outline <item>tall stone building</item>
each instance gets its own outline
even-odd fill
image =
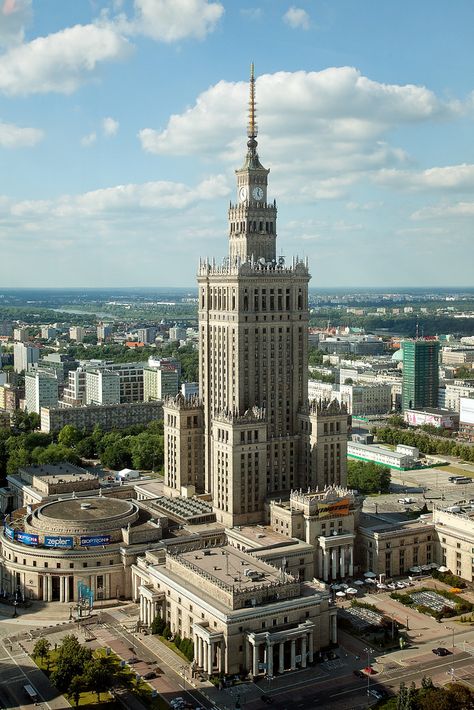
[[[345,467],[339,464],[337,472],[327,464],[325,474],[317,473],[317,457],[306,449],[326,434],[315,431],[310,442],[310,426],[316,427],[314,413],[308,409],[307,395],[308,345],[308,284],[310,276],[307,262],[295,256],[289,261],[276,254],[277,206],[268,196],[268,170],[261,164],[257,150],[257,131],[255,107],[255,81],[251,72],[247,152],[243,165],[236,173],[237,201],[229,206],[229,254],[219,265],[202,258],[198,272],[200,375],[200,395],[203,414],[204,449],[204,491],[211,494],[217,520],[228,526],[259,522],[262,518],[265,497],[276,492],[287,492],[302,485],[332,484],[345,485]],[[185,476],[176,474],[176,458],[172,459],[173,451],[184,450],[182,442],[193,435],[182,426],[169,428],[167,422],[176,423],[176,407],[184,407],[183,402],[171,401],[164,404],[165,438],[172,442],[165,458],[165,474],[169,492],[179,493],[172,481],[184,480]],[[340,410],[330,412],[341,422],[338,431],[331,431],[333,448],[337,434],[341,442],[346,439],[347,413]],[[302,437],[307,462],[312,457],[311,472],[301,470]],[[183,416],[181,422],[189,421]]]

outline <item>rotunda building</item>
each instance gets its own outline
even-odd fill
[[[151,542],[161,539],[161,528],[149,520],[150,516],[134,501],[100,496],[96,496],[56,500],[17,510],[4,525],[0,538],[2,557],[0,568],[0,583],[3,594],[20,594],[23,598],[67,603],[82,600],[130,597],[130,566],[143,546],[135,543]]]

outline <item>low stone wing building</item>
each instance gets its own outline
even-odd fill
[[[316,582],[304,582],[229,544],[204,545],[202,540],[142,556],[132,568],[133,598],[140,603],[140,617],[143,625],[150,626],[156,615],[164,619],[173,633],[191,639],[194,644],[195,667],[211,675],[215,673],[248,673],[255,677],[261,674],[271,675],[304,667],[313,660],[314,654],[337,640],[336,609],[329,604],[329,595],[324,586]]]

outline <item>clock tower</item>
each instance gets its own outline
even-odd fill
[[[267,185],[269,170],[264,168],[260,162],[257,150],[257,135],[254,68],[251,64],[249,114],[247,152],[242,168],[236,170],[237,182],[237,203],[230,205],[228,214],[229,228],[229,254],[231,263],[243,263],[247,261],[259,261],[263,263],[276,263],[276,203],[268,204],[267,199]]]

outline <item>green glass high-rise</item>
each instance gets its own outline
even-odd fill
[[[416,339],[403,341],[403,373],[402,396],[402,406],[403,410],[411,409],[438,408],[439,368],[439,342],[435,340]]]

